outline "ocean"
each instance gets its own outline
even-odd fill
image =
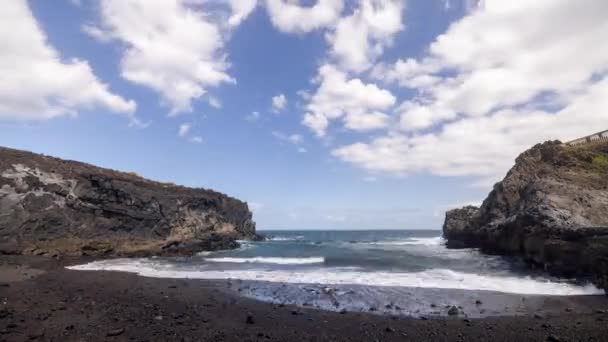
[[[206,252],[190,258],[158,258],[102,260],[70,268],[80,270],[108,270],[132,272],[149,277],[201,279],[226,281],[229,289],[243,296],[270,302],[339,311],[361,311],[395,315],[422,316],[444,316],[453,305],[469,317],[524,314],[535,310],[541,297],[552,296],[559,302],[559,297],[602,294],[600,290],[590,284],[550,277],[543,273],[532,271],[516,258],[483,255],[476,249],[447,249],[439,231],[431,230],[372,231],[261,231],[269,239],[258,242],[241,241],[241,248],[227,251]]]

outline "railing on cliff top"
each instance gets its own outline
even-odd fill
[[[587,144],[608,141],[608,130],[597,133],[571,141],[565,143],[565,145],[572,146],[582,145]]]

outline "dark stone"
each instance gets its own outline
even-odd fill
[[[452,316],[457,315],[459,314],[459,310],[456,306],[452,306],[448,311],[448,315]]]
[[[9,311],[5,309],[0,309],[0,319],[4,319],[12,316],[12,313]]]
[[[255,322],[252,314],[247,314],[246,320],[246,324],[255,324]]]
[[[118,336],[123,334],[125,330],[124,328],[120,328],[112,330],[111,330],[107,332],[107,336],[109,337],[113,337]]]
[[[390,327],[386,327],[385,330],[387,333],[392,333],[396,331],[391,327],[389,326]]]
[[[43,338],[45,336],[45,332],[43,331],[38,331],[40,332],[36,332],[28,334],[28,336],[27,336],[29,340],[34,340]]]
[[[553,335],[551,335],[546,338],[546,341],[549,342],[558,342],[562,340],[558,337]]]

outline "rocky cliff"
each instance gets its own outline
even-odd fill
[[[187,255],[203,250],[230,248],[238,246],[236,239],[250,239],[256,237],[255,224],[246,203],[211,190],[189,188],[147,180],[135,174],[105,169],[78,162],[64,160],[6,148],[0,148],[0,254],[73,255],[139,256],[154,255]]]
[[[589,277],[599,286],[608,291],[608,142],[576,147],[565,146],[558,142],[547,142],[538,145],[520,155],[517,159],[515,165],[501,182],[497,183],[480,208],[470,207],[449,211],[446,215],[443,231],[449,247],[478,247],[488,253],[521,256],[532,265],[541,267],[554,274],[569,277]]]

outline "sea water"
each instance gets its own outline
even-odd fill
[[[79,270],[108,270],[134,272],[149,277],[228,280],[231,289],[245,296],[271,302],[307,306],[339,311],[366,311],[399,315],[445,315],[452,306],[460,307],[460,311],[470,316],[502,315],[524,313],[534,309],[535,295],[553,296],[591,295],[604,293],[592,285],[571,280],[554,278],[542,273],[531,271],[517,259],[485,255],[474,249],[447,249],[439,231],[387,230],[383,231],[265,231],[268,240],[257,242],[241,241],[241,248],[227,251],[206,252],[191,258],[160,258],[104,260],[72,267]]]

